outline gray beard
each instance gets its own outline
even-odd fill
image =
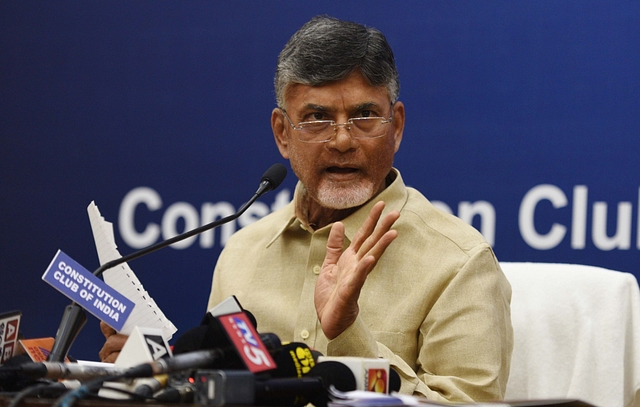
[[[317,201],[323,206],[327,208],[341,210],[360,206],[366,203],[372,197],[374,192],[371,185],[360,185],[356,187],[342,188],[321,187],[318,191]]]

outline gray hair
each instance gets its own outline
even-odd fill
[[[300,28],[289,40],[279,55],[274,82],[277,103],[280,108],[284,108],[284,96],[288,87],[296,83],[313,86],[318,86],[329,82],[343,79],[358,69],[372,86],[385,86],[392,103],[397,100],[399,93],[399,80],[393,52],[385,37],[379,30],[359,24],[340,20],[327,16],[316,16]]]

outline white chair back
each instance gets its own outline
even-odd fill
[[[514,347],[510,375],[506,395],[506,400],[525,400],[567,398],[578,399],[600,407],[621,407],[640,406],[640,292],[636,278],[631,274],[585,265],[501,262],[501,266],[512,286],[513,293],[511,306],[514,331]]]

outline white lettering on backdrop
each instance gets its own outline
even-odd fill
[[[521,200],[517,222],[520,234],[526,244],[537,250],[550,250],[561,244],[569,234],[572,249],[579,250],[586,248],[588,221],[588,187],[584,185],[574,185],[570,200],[566,193],[559,187],[551,184],[541,184],[530,189]],[[124,196],[120,206],[118,221],[120,234],[125,243],[134,249],[139,249],[232,214],[237,210],[231,203],[223,201],[215,203],[204,202],[199,210],[191,203],[181,201],[170,204],[162,214],[160,223],[149,222],[145,225],[136,227],[136,211],[154,212],[163,209],[163,200],[158,192],[148,187],[136,187]],[[615,249],[629,250],[631,246],[633,223],[633,204],[629,202],[618,202],[615,227],[607,226],[609,208],[606,202],[597,201],[592,203],[591,218],[591,240],[597,249],[607,251]],[[496,209],[490,202],[482,200],[474,202],[464,201],[458,203],[456,215],[469,224],[475,224],[491,246],[495,245],[496,225]],[[236,230],[252,223],[289,203],[291,199],[291,190],[283,189],[275,195],[275,199],[270,206],[261,202],[256,202],[236,221],[220,226],[219,244],[223,248],[229,238]],[[215,230],[211,230],[172,245],[176,249],[189,248],[198,238],[200,248],[212,248],[215,243]],[[562,223],[547,212],[543,216],[536,217],[538,206],[550,203],[554,211],[571,205],[571,222]],[[637,236],[636,248],[640,250],[640,192],[639,188],[637,216]],[[431,201],[436,207],[446,212],[454,214],[450,206],[440,201]],[[546,223],[551,225],[544,227],[538,225]]]

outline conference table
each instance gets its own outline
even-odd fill
[[[512,401],[489,403],[482,403],[477,405],[484,407],[490,406],[495,407],[594,407],[594,406],[581,400],[569,399],[555,399],[553,400],[534,400]],[[169,405],[177,407],[183,407],[192,406],[195,404],[173,403],[145,402],[136,402],[124,400],[85,400],[76,401],[75,406],[80,407],[109,407],[113,406],[120,407],[165,407]],[[52,405],[56,399],[29,397],[21,401],[19,407],[47,407]],[[7,393],[0,393],[0,407],[8,407],[12,399],[12,395]],[[421,405],[425,406],[450,406],[447,404],[437,403]],[[452,406],[462,406],[463,404],[449,404]],[[466,406],[474,406],[474,404],[464,404]]]
[[[143,402],[136,402],[116,400],[80,400],[75,403],[75,406],[80,407],[108,407],[112,406],[125,407],[166,407],[169,403]],[[52,405],[55,401],[55,399],[30,397],[21,401],[20,406],[23,407],[47,407]],[[12,399],[12,395],[0,394],[0,407],[8,407]],[[177,407],[183,407],[188,405],[186,404],[170,403],[171,405]]]

